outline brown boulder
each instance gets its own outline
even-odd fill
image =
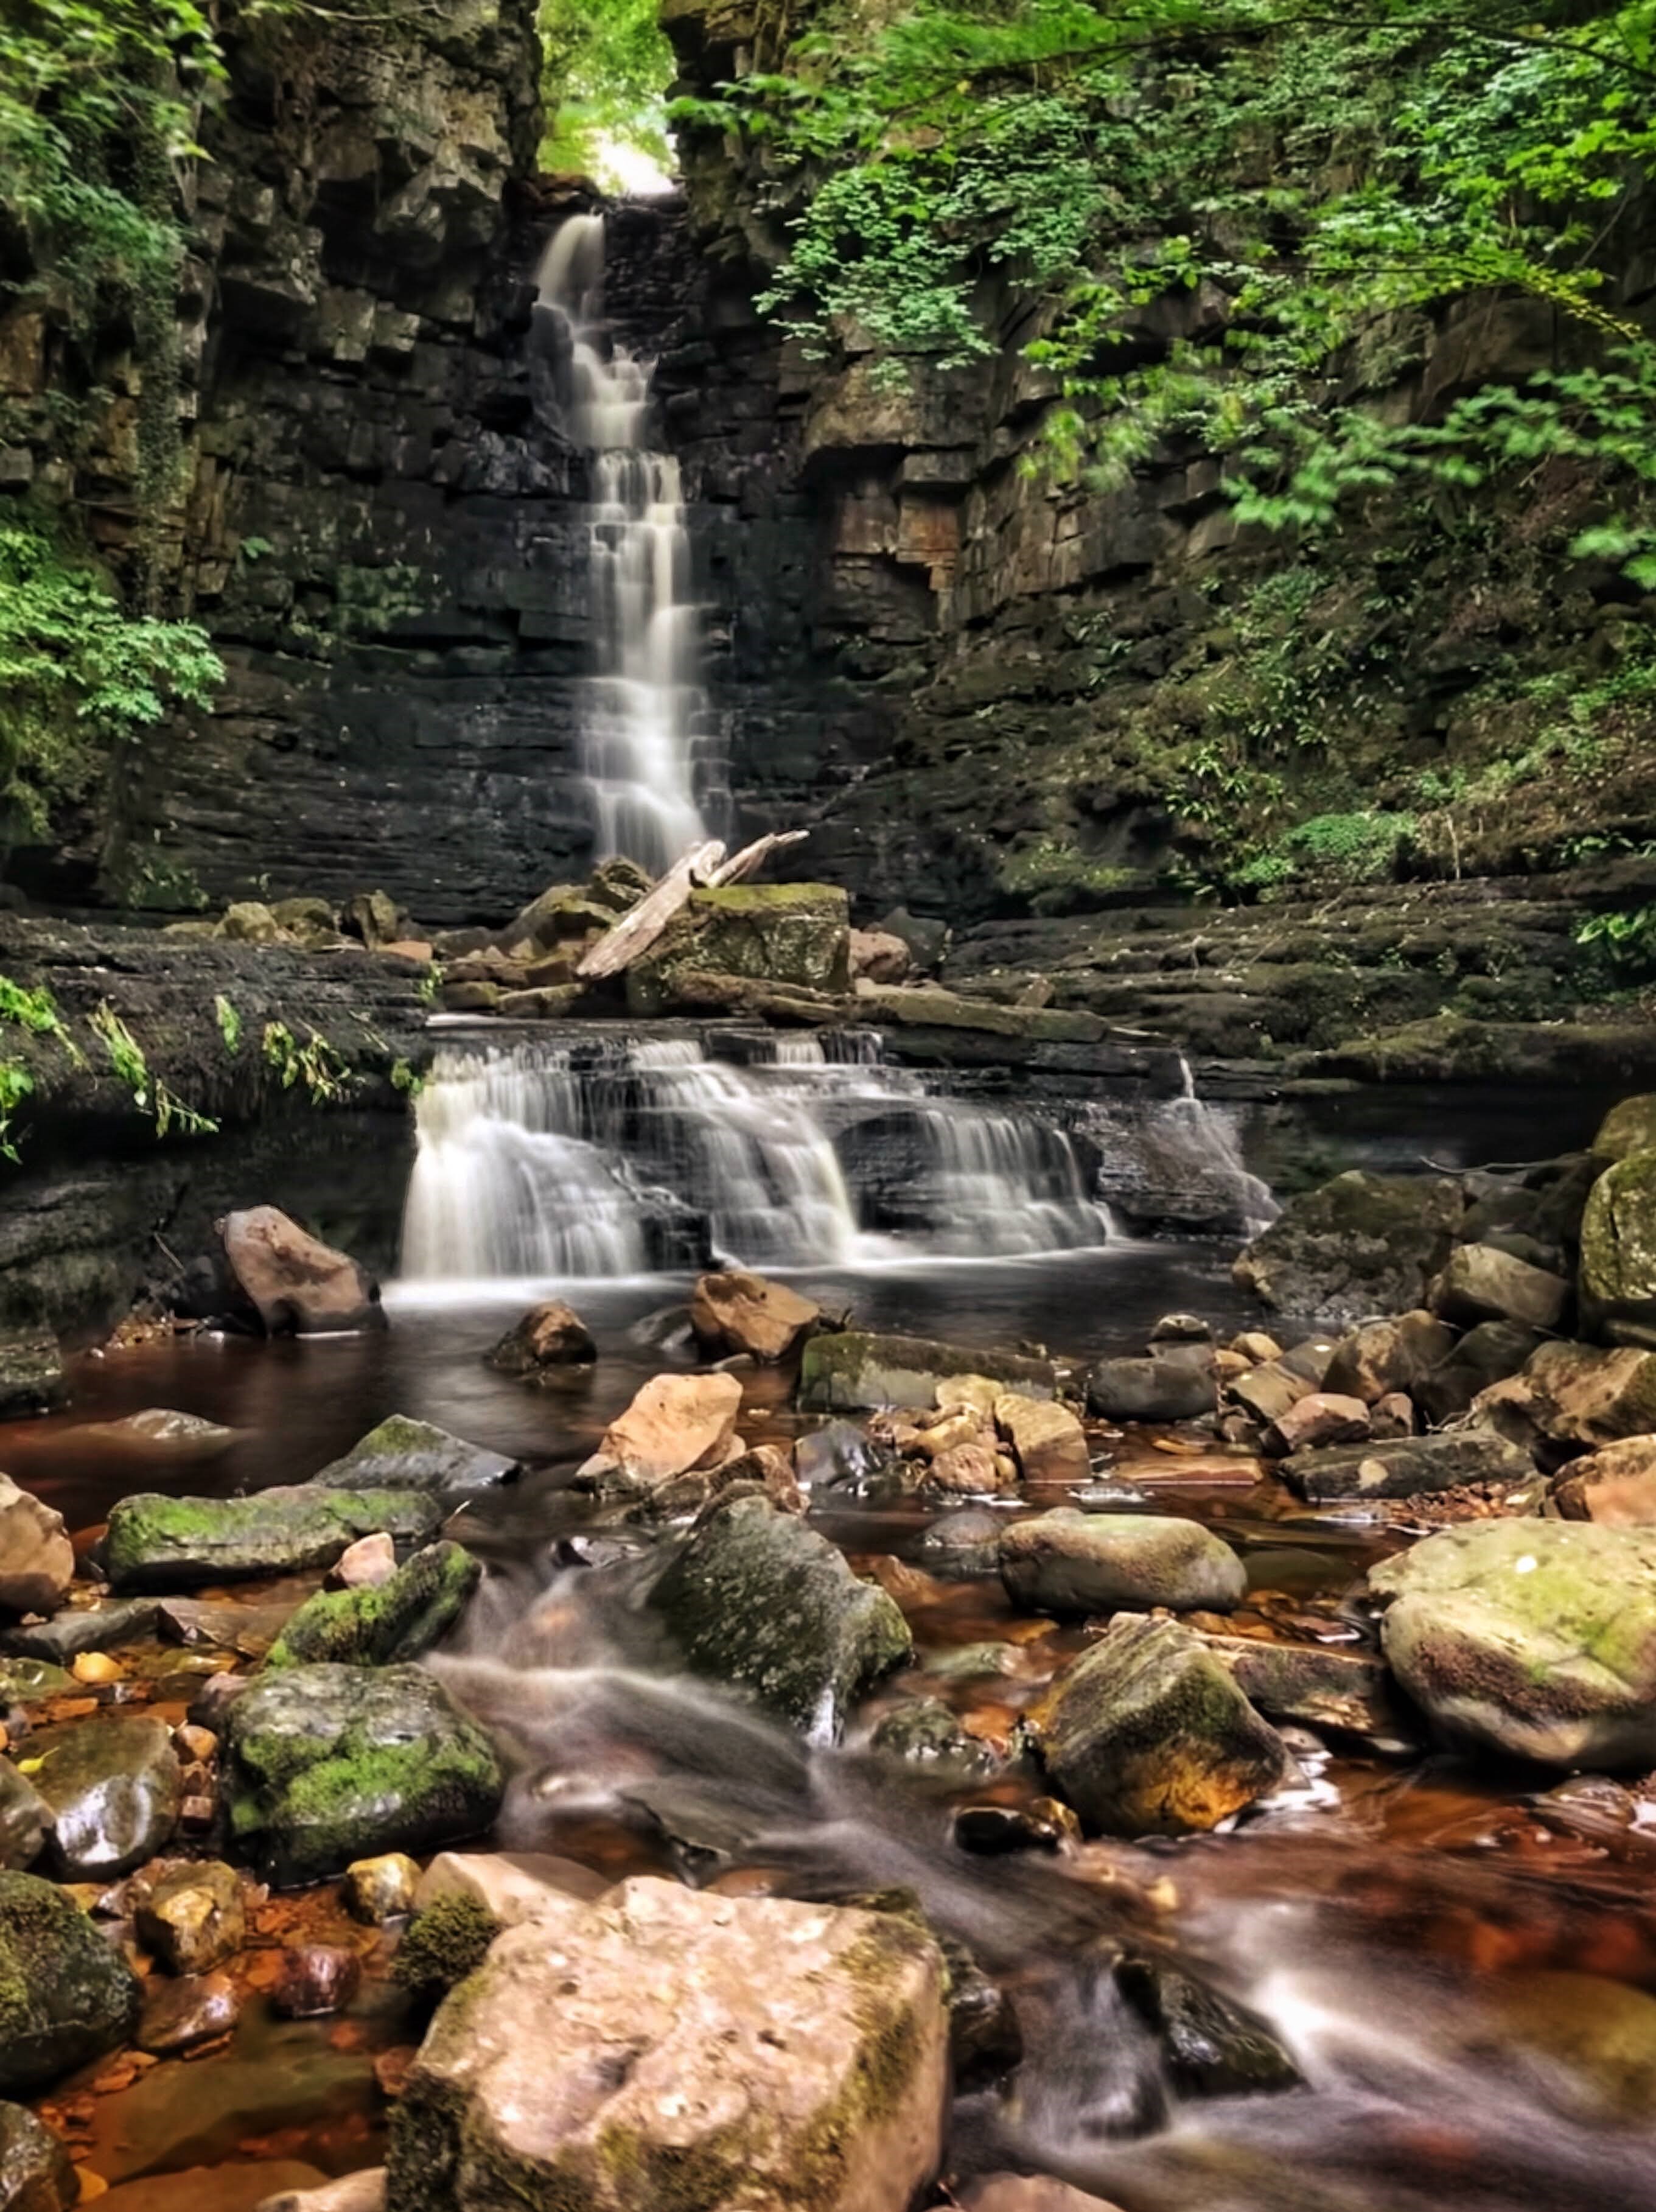
[[[55,1612],[67,1592],[74,1572],[74,1554],[60,1514],[15,1485],[9,1476],[0,1475],[0,1609],[23,1613]]]
[[[1422,1309],[1397,1317],[1368,1322],[1340,1340],[1324,1378],[1324,1388],[1332,1394],[1356,1397],[1370,1407],[1393,1392],[1412,1392],[1418,1382],[1453,1352],[1456,1340],[1453,1331],[1440,1319]]]
[[[933,1457],[926,1478],[932,1486],[953,1493],[969,1496],[992,1495],[1016,1489],[1016,1479],[1010,1482],[1004,1478],[1000,1460],[992,1448],[981,1441],[962,1439]]]
[[[892,933],[879,929],[864,930],[853,927],[850,933],[850,965],[852,980],[865,976],[877,985],[901,984],[907,979],[912,965],[910,950],[903,939]]]
[[[1295,1401],[1271,1424],[1265,1438],[1265,1450],[1277,1457],[1306,1449],[1365,1441],[1372,1432],[1369,1409],[1359,1397],[1314,1391]]]
[[[1004,1393],[996,1399],[993,1409],[996,1428],[1010,1446],[1022,1475],[1027,1482],[1085,1482],[1090,1474],[1090,1458],[1082,1423],[1071,1410],[1054,1401],[1032,1399],[1016,1393]]]
[[[278,1208],[264,1206],[228,1214],[215,1224],[233,1278],[269,1334],[305,1334],[355,1331],[385,1326],[379,1285],[358,1261],[315,1239]]]
[[[715,1467],[735,1454],[735,1420],[742,1401],[742,1385],[734,1376],[716,1373],[703,1375],[662,1374],[645,1383],[622,1413],[606,1429],[597,1450],[579,1470],[584,1478],[613,1481],[622,1487],[646,1490],[694,1469]]]
[[[1520,1373],[1482,1392],[1473,1402],[1473,1414],[1482,1424],[1528,1447],[1541,1439],[1554,1446],[1592,1448],[1656,1430],[1656,1353],[1634,1346],[1608,1350],[1574,1342],[1544,1343]]]
[[[765,1362],[783,1359],[820,1319],[820,1308],[786,1286],[743,1270],[705,1273],[696,1283],[690,1307],[691,1328],[702,1349],[714,1358],[745,1353]]]
[[[488,1364],[500,1372],[532,1382],[549,1381],[567,1366],[590,1364],[597,1358],[597,1345],[588,1328],[572,1307],[554,1299],[534,1306],[494,1346],[487,1356]]]
[[[1624,1438],[1571,1464],[1555,1486],[1554,1498],[1562,1516],[1614,1527],[1656,1527],[1656,1434]]]
[[[1448,1322],[1467,1328],[1488,1321],[1508,1321],[1544,1332],[1557,1328],[1569,1299],[1569,1285],[1562,1278],[1492,1244],[1469,1244],[1456,1249],[1430,1286],[1428,1300],[1432,1310]]]

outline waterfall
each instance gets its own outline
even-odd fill
[[[1090,1198],[1075,1152],[1064,1134],[1030,1119],[928,1095],[920,1077],[882,1065],[874,1037],[720,1036],[717,1059],[695,1036],[588,1033],[579,1038],[441,1054],[416,1105],[417,1152],[404,1213],[403,1275],[425,1279],[605,1276],[700,1265],[713,1255],[756,1266],[847,1266],[914,1255],[988,1257],[1097,1246],[1110,1236],[1107,1211]]]
[[[592,457],[588,562],[596,658],[580,718],[580,767],[592,811],[596,858],[624,854],[658,875],[709,832],[695,791],[695,732],[707,717],[707,702],[697,682],[699,610],[689,601],[690,541],[677,460],[647,446],[652,366],[611,339],[602,320],[606,233],[601,215],[578,215],[565,221],[549,242],[538,275],[538,310],[560,318],[568,334],[562,409],[567,430]]]
[[[1090,1103],[1080,1125],[1101,1153],[1099,1192],[1128,1217],[1222,1237],[1252,1236],[1266,1225],[1280,1210],[1268,1184],[1248,1169],[1244,1156],[1237,1111],[1201,1099],[1189,1059],[1180,1055],[1180,1095],[1128,1113],[1107,1101]]]

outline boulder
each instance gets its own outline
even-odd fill
[[[1185,2097],[1241,2095],[1278,2092],[1304,2086],[1304,2078],[1264,2018],[1204,1984],[1160,1956],[1125,1956],[1116,1962],[1113,1977],[1119,1991],[1159,2044],[1174,2089]]]
[[[1410,1310],[1421,1305],[1427,1285],[1446,1262],[1460,1222],[1464,1202],[1459,1184],[1444,1177],[1383,1176],[1354,1170],[1288,1203],[1274,1222],[1244,1250],[1233,1268],[1235,1280],[1276,1310],[1328,1322],[1355,1322],[1379,1312]]]
[[[63,1404],[69,1394],[58,1344],[52,1336],[28,1330],[0,1331],[0,1419],[51,1410]]]
[[[1370,1409],[1362,1399],[1314,1390],[1296,1401],[1272,1422],[1265,1439],[1265,1448],[1271,1455],[1283,1456],[1321,1446],[1341,1444],[1367,1440],[1371,1430]]]
[[[416,1658],[434,1646],[463,1614],[482,1577],[482,1564],[458,1543],[443,1541],[416,1553],[388,1581],[361,1589],[318,1592],[293,1613],[269,1651],[265,1664],[270,1670],[314,1663],[385,1665]]]
[[[915,916],[905,907],[900,907],[887,914],[877,925],[879,932],[897,937],[907,948],[913,966],[931,972],[941,964],[953,934],[948,923],[940,918]]]
[[[931,1456],[925,1478],[928,1486],[955,1496],[979,1497],[1013,1493],[1017,1488],[1016,1468],[984,1441],[967,1438]]]
[[[784,1359],[820,1319],[820,1308],[786,1286],[740,1269],[703,1274],[696,1282],[690,1305],[691,1328],[703,1352],[712,1359],[744,1353],[765,1362]]]
[[[1522,1448],[1492,1432],[1469,1429],[1436,1435],[1382,1440],[1296,1453],[1281,1463],[1280,1471],[1292,1487],[1311,1503],[1407,1497],[1444,1491],[1474,1483],[1526,1484],[1535,1476],[1534,1462]]]
[[[178,1498],[145,1492],[120,1500],[111,1510],[103,1559],[108,1579],[117,1591],[171,1592],[221,1582],[329,1566],[363,1535],[383,1532],[403,1541],[424,1542],[436,1534],[446,1510],[440,1498],[422,1490],[334,1489],[308,1485],[266,1490],[251,1497],[231,1498]]]
[[[1544,1340],[1536,1331],[1514,1322],[1484,1322],[1469,1330],[1439,1364],[1429,1370],[1412,1387],[1410,1395],[1429,1422],[1441,1427],[1465,1415],[1483,1390],[1520,1372]]]
[[[732,1374],[661,1374],[642,1386],[626,1409],[605,1430],[597,1451],[578,1470],[583,1479],[619,1490],[644,1492],[694,1469],[713,1468],[741,1449],[734,1428],[742,1401],[742,1383]]]
[[[386,2178],[385,2168],[361,2169],[315,2187],[289,2188],[265,2197],[254,2209],[254,2212],[385,2212]]]
[[[519,1461],[456,1437],[433,1423],[394,1414],[378,1424],[346,1452],[312,1478],[308,1487],[318,1489],[391,1491],[425,1490],[464,1492],[491,1488],[513,1478],[519,1471]]]
[[[889,929],[852,929],[849,940],[849,967],[852,981],[864,977],[877,985],[901,985],[908,976],[913,963],[909,947],[902,938]]]
[[[1590,1521],[1607,1527],[1656,1527],[1656,1435],[1623,1439],[1585,1457],[1571,1462],[1555,1486],[1553,1496],[1562,1516],[1566,1519]]]
[[[1558,1766],[1648,1769],[1656,1759],[1656,1532],[1526,1518],[1447,1528],[1368,1571],[1369,1591],[1386,1607],[1381,1634],[1387,1661],[1405,1688],[1448,1742]]]
[[[203,1976],[152,1980],[146,1990],[143,2014],[135,2038],[139,2049],[156,2056],[174,2056],[228,2034],[236,2026],[242,2008],[236,1984],[227,1972],[215,1972]]]
[[[1584,1330],[1617,1342],[1656,1346],[1656,1148],[1630,1152],[1603,1172],[1591,1189],[1581,1224],[1579,1284]]]
[[[1019,1473],[1027,1483],[1077,1483],[1088,1480],[1091,1471],[1089,1454],[1083,1425],[1072,1410],[1054,1401],[1033,1399],[1016,1393],[1002,1393],[994,1399],[993,1417],[998,1432],[1010,1447]]]
[[[952,1376],[983,1376],[1024,1395],[1045,1399],[1056,1395],[1057,1378],[1051,1362],[1010,1353],[989,1352],[921,1338],[850,1331],[812,1336],[804,1349],[798,1390],[799,1407],[806,1412],[840,1412],[933,1405],[939,1384]]]
[[[347,926],[371,951],[396,942],[404,935],[403,917],[394,899],[381,889],[355,894],[346,905],[343,918]]]
[[[505,1782],[499,1759],[488,1738],[458,1710],[434,1676],[413,1664],[377,1668],[309,1664],[259,1676],[230,1701],[224,1713],[223,1784],[232,1837],[255,1857],[265,1879],[285,1887],[339,1875],[355,1860],[393,1850],[420,1853],[488,1828],[500,1806]]]
[[[937,988],[917,988],[872,985],[865,981],[858,991],[858,1016],[910,1030],[937,1032],[939,1046],[961,1050],[958,1033],[975,1033],[1003,1041],[993,1057],[1024,1059],[1032,1054],[1006,1050],[1007,1043],[1031,1048],[1043,1044],[1097,1043],[1106,1034],[1102,1018],[1084,1009],[1005,1003]]]
[[[1323,1389],[1334,1395],[1356,1397],[1370,1407],[1386,1395],[1399,1391],[1412,1395],[1421,1379],[1450,1357],[1457,1344],[1454,1333],[1432,1313],[1419,1309],[1397,1317],[1368,1322],[1341,1339],[1323,1378]]]
[[[794,1466],[798,1480],[809,1491],[843,1486],[861,1490],[896,1478],[898,1460],[889,1446],[876,1440],[852,1423],[835,1418],[826,1422],[822,1428],[798,1437],[794,1449]]]
[[[1006,1394],[1004,1386],[990,1376],[973,1373],[944,1377],[938,1382],[934,1395],[936,1408],[942,1413],[968,1411],[983,1419],[992,1417],[997,1399]],[[1046,1402],[1037,1400],[1027,1401],[1037,1404]]]
[[[1656,1151],[1656,1095],[1644,1093],[1622,1101],[1605,1115],[1592,1143],[1591,1154],[1595,1165],[1602,1169],[1638,1152]]]
[[[991,1746],[967,1731],[951,1708],[938,1698],[910,1698],[883,1714],[873,1730],[870,1746],[877,1755],[895,1764],[944,1779],[954,1787],[981,1783],[993,1774],[1001,1762]]]
[[[1464,1328],[1490,1321],[1506,1321],[1543,1333],[1557,1328],[1570,1298],[1569,1285],[1561,1276],[1531,1264],[1489,1243],[1458,1246],[1431,1285],[1427,1303],[1445,1321]]]
[[[221,1861],[185,1862],[167,1869],[148,1887],[136,1910],[136,1931],[140,1942],[167,1972],[182,1976],[203,1974],[232,1957],[241,1948],[246,1931],[242,1885],[236,1872]]]
[[[422,1875],[418,1863],[402,1851],[387,1853],[353,1862],[345,1870],[345,1903],[353,1917],[369,1925],[379,1925],[411,1915]]]
[[[1301,1398],[1312,1395],[1315,1387],[1308,1378],[1289,1369],[1280,1358],[1248,1370],[1227,1384],[1224,1394],[1228,1402],[1240,1407],[1258,1422],[1269,1426],[1283,1418]]]
[[[0,1609],[15,1613],[51,1613],[62,1603],[74,1575],[74,1555],[61,1515],[0,1474]]]
[[[934,1942],[907,1917],[773,1899],[700,1893],[666,1881],[637,1877],[602,1901],[509,1929],[495,1941],[482,1967],[440,2007],[391,2115],[387,2203],[391,2212],[490,2212],[504,2203],[616,2212],[663,2212],[677,2200],[707,2212],[880,2212],[913,2202],[940,2162],[949,2082],[943,1962]]]
[[[26,1869],[39,1856],[54,1821],[52,1808],[10,1759],[0,1758],[0,1869]]]
[[[1130,1616],[1116,1620],[1093,1646],[1063,1668],[1027,1718],[1031,1738],[1057,1789],[1089,1827],[1126,1836],[1183,1833],[1207,1830],[1278,1786],[1289,1765],[1282,1739],[1254,1710],[1226,1669],[1194,1635],[1172,1621]]]
[[[6,1651],[60,1668],[85,1650],[107,1650],[119,1644],[146,1640],[153,1632],[158,1607],[153,1600],[130,1600],[65,1609],[43,1622],[9,1628],[0,1634],[0,1644]]]
[[[1272,1723],[1304,1725],[1391,1755],[1404,1754],[1416,1748],[1416,1737],[1400,1714],[1386,1666],[1378,1659],[1360,1653],[1314,1644],[1277,1644],[1251,1637],[1230,1637],[1204,1634],[1204,1645],[1225,1668],[1253,1706]]]
[[[746,1691],[791,1724],[818,1741],[837,1737],[849,1708],[864,1689],[909,1656],[911,1638],[901,1613],[885,1592],[857,1578],[837,1548],[796,1517],[779,1514],[765,1499],[748,1498],[715,1506],[686,1540],[656,1585],[649,1600],[694,1670]]]
[[[1231,1611],[1244,1596],[1247,1582],[1241,1561],[1228,1545],[1196,1522],[1169,1516],[1083,1512],[1067,1507],[1008,1527],[1000,1539],[999,1564],[1003,1582],[1014,1604],[1064,1615],[1168,1609]]]
[[[140,2015],[141,1984],[126,1960],[63,1891],[28,1873],[0,1873],[0,2091],[9,2095],[30,2095],[130,2039]]]
[[[652,1016],[674,1002],[674,971],[685,969],[792,988],[840,999],[850,992],[850,932],[846,894],[837,887],[808,884],[765,884],[744,883],[694,890],[652,947],[627,969],[628,1010],[635,1016]]]
[[[90,1717],[39,1730],[29,1741],[30,1757],[41,1762],[32,1779],[53,1814],[53,1860],[73,1881],[107,1881],[132,1870],[164,1848],[175,1832],[182,1794],[180,1765],[166,1723],[149,1717]]]
[[[1389,1441],[1412,1436],[1418,1432],[1422,1425],[1415,1403],[1407,1394],[1400,1391],[1386,1394],[1369,1408],[1371,1434],[1375,1439]]]
[[[1210,1414],[1215,1409],[1216,1385],[1210,1369],[1180,1360],[1155,1357],[1107,1358],[1097,1363],[1089,1373],[1086,1389],[1088,1409],[1097,1418],[1110,1421],[1178,1422]]]
[[[268,1996],[272,2011],[281,2019],[310,2019],[325,2017],[343,2009],[356,1994],[361,1980],[361,1962],[355,1950],[342,1945],[305,1942],[286,1948],[281,1954],[278,1973]]]
[[[24,2106],[0,2103],[0,2207],[6,2212],[68,2212],[83,2199],[81,2185],[65,2142]]]
[[[421,1877],[415,1895],[415,1911],[423,1912],[443,1898],[470,1897],[505,1927],[565,1911],[570,1900],[591,1902],[611,1887],[609,1878],[569,1859],[547,1853],[439,1852]]]
[[[1555,1447],[1592,1449],[1624,1437],[1656,1431],[1656,1353],[1635,1346],[1606,1349],[1571,1342],[1549,1342],[1538,1348],[1520,1375],[1487,1389],[1474,1401],[1473,1413],[1481,1422],[1529,1446],[1539,1443]]]
[[[358,1262],[309,1235],[280,1209],[266,1206],[228,1214],[215,1224],[227,1264],[237,1287],[269,1335],[355,1332],[385,1325],[379,1285]]]
[[[182,1458],[205,1459],[218,1456],[235,1441],[234,1429],[174,1408],[149,1407],[113,1421],[78,1425],[73,1432],[77,1447],[93,1443],[131,1447],[163,1455],[172,1463]]]
[[[329,1570],[324,1584],[326,1589],[346,1590],[379,1587],[391,1579],[397,1571],[395,1541],[389,1534],[381,1532],[359,1539],[349,1546]]]
[[[590,1330],[571,1306],[554,1299],[534,1306],[496,1342],[487,1355],[488,1364],[498,1371],[531,1382],[556,1380],[568,1367],[590,1365],[597,1359],[597,1347]]]

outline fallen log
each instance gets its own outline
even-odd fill
[[[653,889],[587,951],[575,970],[578,981],[589,981],[614,976],[624,971],[657,942],[676,914],[686,904],[694,889],[716,887],[741,880],[755,872],[773,852],[802,841],[808,832],[768,833],[727,859],[722,841],[710,841],[682,856]]]

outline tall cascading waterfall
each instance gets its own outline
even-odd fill
[[[596,662],[580,715],[580,769],[591,799],[597,859],[623,854],[658,875],[711,831],[697,794],[697,744],[710,713],[697,678],[699,611],[690,600],[690,539],[677,459],[648,446],[652,364],[635,357],[608,332],[603,319],[606,226],[599,214],[568,217],[549,240],[538,274],[537,312],[561,319],[567,341],[560,391],[565,428],[592,456],[589,561]]]
[[[730,1042],[743,1059],[711,1059],[695,1036],[588,1038],[440,1054],[417,1103],[418,1148],[404,1215],[403,1276],[427,1279],[621,1275],[698,1264],[708,1251],[750,1265],[846,1265],[913,1255],[988,1258],[1101,1245],[1110,1237],[1108,1212],[1089,1197],[1077,1156],[1066,1137],[1032,1120],[928,1094],[919,1077],[881,1065],[875,1037],[852,1032],[821,1041],[750,1035]]]

